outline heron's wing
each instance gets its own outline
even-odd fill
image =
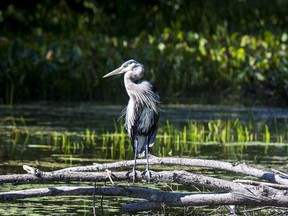
[[[158,128],[159,113],[154,113],[155,116],[154,117],[155,120],[154,123],[150,129],[148,137],[149,138],[148,143],[149,147],[152,147],[156,138],[156,136]]]
[[[136,138],[138,141],[138,147],[137,151],[140,155],[141,153],[144,157],[144,153],[146,148],[144,147],[147,145],[150,147],[154,146],[153,145],[155,140],[158,127],[158,124],[159,114],[157,113],[153,110],[147,107],[144,107],[134,127],[133,128],[134,139]]]
[[[150,135],[150,131],[153,129],[155,129],[155,127],[157,124],[159,118],[159,114],[154,111],[153,109],[146,107],[144,107],[139,114],[139,116],[137,120],[137,132],[140,134],[146,135]]]

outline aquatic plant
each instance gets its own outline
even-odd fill
[[[188,120],[181,126],[175,126],[171,121],[166,121],[159,129],[156,142],[152,149],[152,153],[162,156],[173,155],[176,151],[180,156],[188,152],[191,154],[198,154],[201,146],[213,144],[225,144],[227,147],[227,151],[234,151],[240,154],[247,143],[258,142],[268,143],[277,142],[288,142],[288,125],[274,121],[273,124],[264,121],[258,122],[254,120],[250,121],[240,121],[239,119],[229,120],[219,120],[200,121],[202,120]],[[23,117],[17,118],[9,118],[10,124],[5,121],[1,121],[0,133],[13,138],[11,141],[14,147],[20,144],[24,151],[31,139],[37,143],[41,143],[41,146],[49,146],[53,152],[60,149],[65,155],[69,155],[72,157],[66,161],[72,160],[73,155],[88,149],[95,149],[99,150],[110,158],[123,158],[132,157],[130,141],[123,126],[123,119],[119,122],[114,121],[114,130],[110,131],[105,130],[99,131],[92,130],[88,128],[82,131],[77,132],[63,131],[48,131],[31,129],[27,126]],[[238,144],[236,149],[229,149],[229,146],[233,147],[234,143]],[[9,133],[3,133],[3,129]]]
[[[263,143],[264,142],[269,143],[270,141],[270,134],[269,129],[267,125],[264,126]],[[277,139],[278,141],[278,138]]]

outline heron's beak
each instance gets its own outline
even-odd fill
[[[106,78],[112,76],[126,72],[125,69],[124,71],[122,67],[120,67],[116,69],[111,72],[110,72],[102,77],[102,78]]]

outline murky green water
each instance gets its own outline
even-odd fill
[[[71,166],[91,164],[95,162],[101,163],[114,160],[133,159],[132,150],[128,139],[121,126],[122,122],[116,122],[124,106],[112,106],[86,103],[66,104],[35,103],[35,104],[16,105],[12,107],[8,106],[0,106],[0,174],[25,173],[22,168],[23,164],[33,166],[45,171]],[[288,110],[277,108],[250,108],[230,106],[180,105],[163,105],[159,130],[157,139],[151,153],[158,156],[168,156],[191,157],[221,160],[235,162],[239,161],[249,163],[255,163],[262,167],[270,167],[283,170],[287,169],[286,163],[288,152],[287,136],[288,132],[287,128]],[[0,215],[7,215],[41,215],[45,214],[54,215],[91,215],[91,197],[76,197],[54,198],[49,197],[38,199],[27,199],[11,203],[0,203]],[[189,132],[183,132],[183,128],[189,128],[186,123],[193,121],[197,123],[209,126],[207,122],[213,120],[218,120],[234,122],[238,120],[242,122],[253,122],[254,129],[261,131],[253,134],[253,142],[239,142],[235,141],[225,142],[192,142],[189,138]],[[122,204],[130,200],[116,197],[104,201],[104,212],[112,211],[118,214]],[[1,186],[0,191],[5,191],[26,188],[30,185],[8,185]],[[265,125],[269,128],[270,139],[268,143],[264,142],[262,132]],[[175,129],[171,137],[165,135],[171,126]],[[30,187],[43,187],[43,185],[33,185]],[[98,204],[98,213],[102,211]],[[187,133],[187,139],[182,137]],[[174,136],[179,136],[178,142]],[[158,184],[158,189],[164,186]]]

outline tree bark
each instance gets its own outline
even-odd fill
[[[186,158],[162,158],[153,156],[153,157],[149,159],[149,165],[172,165],[177,166],[200,167],[204,167],[229,171],[254,177],[269,181],[269,182],[282,184],[284,185],[288,185],[288,178],[281,178],[279,175],[272,172],[264,171],[250,166],[244,163],[232,164],[232,163],[213,160],[194,159]],[[101,164],[97,164],[89,166],[74,167],[62,169],[55,172],[59,173],[66,172],[68,171],[71,172],[96,171],[102,171],[106,169],[113,169],[121,167],[132,167],[135,161],[124,161],[112,163]],[[145,165],[147,160],[143,159],[141,160],[137,160],[137,165]]]
[[[224,205],[254,205],[263,206],[286,207],[288,206],[288,196],[281,194],[274,194],[272,198],[265,194],[260,193],[254,194],[245,192],[245,194],[236,192],[220,193],[185,193],[165,192],[157,190],[144,188],[119,186],[107,187],[98,187],[90,186],[82,187],[64,186],[60,187],[55,187],[34,189],[20,190],[21,191],[4,192],[0,193],[0,201],[11,201],[17,199],[21,199],[34,197],[53,196],[83,195],[90,195],[115,196],[139,198],[149,200],[145,202],[142,202],[127,204],[123,206],[123,212],[129,212],[151,210],[158,210],[165,206],[175,206],[179,207],[190,206],[200,206],[207,205],[211,206]]]
[[[209,193],[194,193],[196,192],[185,193],[165,192],[141,187],[117,186],[116,184],[120,182],[128,182],[132,181],[132,173],[128,171],[113,171],[109,170],[133,166],[134,161],[124,161],[112,163],[100,164],[95,164],[90,166],[74,167],[48,172],[44,172],[36,168],[24,165],[23,167],[29,174],[24,174],[4,175],[0,176],[0,184],[11,183],[25,184],[26,183],[69,182],[110,182],[112,187],[70,187],[66,186],[35,189],[30,189],[18,191],[4,192],[0,192],[0,201],[9,201],[31,197],[40,196],[90,195],[115,196],[121,196],[143,199],[147,200],[123,205],[123,212],[133,212],[149,210],[153,209],[158,210],[167,206],[190,206],[213,205],[252,205],[263,206],[288,207],[287,183],[287,179],[284,173],[277,174],[251,167],[245,164],[234,164],[219,161],[182,158],[158,158],[154,157],[149,160],[150,165],[173,165],[178,168],[180,167],[189,167],[189,172],[184,170],[161,171],[157,172],[151,171],[151,182],[158,182],[186,184],[200,186],[218,191]],[[267,180],[273,183],[252,180],[248,181],[240,180],[231,181],[192,173],[190,169],[199,166],[214,169],[220,169],[245,175],[256,177],[261,180]],[[137,170],[136,182],[146,182],[147,176]],[[137,165],[145,165],[147,160],[137,160]]]

